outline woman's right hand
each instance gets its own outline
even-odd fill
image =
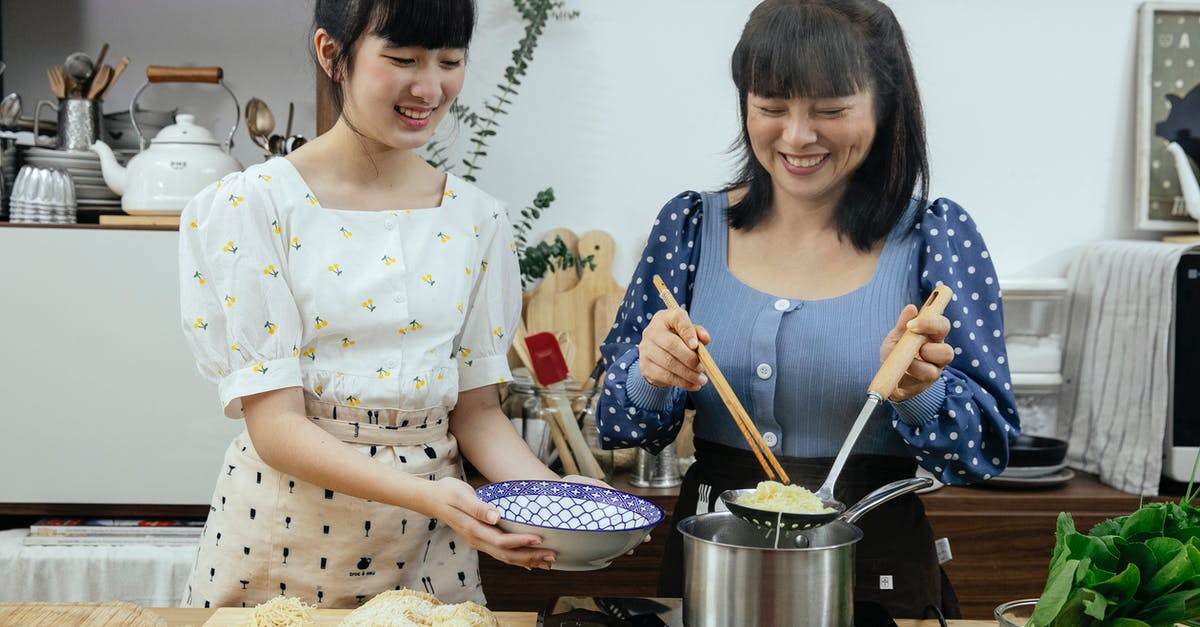
[[[508,533],[496,526],[500,516],[497,508],[479,499],[469,484],[456,478],[446,477],[429,483],[432,502],[429,509],[438,520],[447,524],[473,549],[486,553],[503,562],[529,569],[535,568],[550,569],[556,556],[554,551],[536,547],[543,541],[535,534]]]
[[[639,348],[639,366],[642,377],[649,383],[657,387],[675,386],[693,392],[699,390],[708,380],[703,371],[697,350],[701,344],[708,344],[710,340],[708,332],[702,327],[692,323],[687,313],[681,307],[657,311],[643,332]]]

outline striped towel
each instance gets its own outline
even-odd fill
[[[1164,435],[1169,403],[1170,334],[1175,302],[1175,273],[1180,256],[1193,245],[1119,240],[1091,244],[1073,262],[1068,272],[1069,293],[1063,370],[1064,384],[1060,390],[1058,431],[1069,441],[1068,461],[1071,466],[1098,475],[1101,482],[1128,493],[1157,495],[1161,473]]]

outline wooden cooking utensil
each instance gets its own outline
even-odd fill
[[[105,90],[112,76],[113,68],[108,64],[100,66],[93,78],[90,86],[88,90],[87,98],[95,100],[100,98],[100,96]]]
[[[784,484],[789,484],[790,480],[755,426],[711,356],[703,344],[699,344],[697,351],[709,381],[715,388],[766,474],[768,479],[777,479]],[[678,309],[679,305],[658,275],[654,275],[653,282],[661,298],[669,309]]]
[[[58,99],[67,98],[67,78],[65,70],[62,66],[51,66],[47,68],[47,76],[52,91]]]
[[[94,61],[94,66],[99,69],[102,66],[109,48],[109,43],[105,41],[102,45],[98,54]]]
[[[552,441],[559,454],[559,459],[562,464],[564,473],[569,475],[572,474],[579,474],[580,470],[564,434],[562,427],[558,420],[553,419],[545,421],[549,423]]]
[[[111,88],[117,81],[128,65],[130,61],[129,57],[125,56],[119,60],[117,66],[111,71],[111,76],[103,88],[98,97],[102,99]]]

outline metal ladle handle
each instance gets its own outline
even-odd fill
[[[917,490],[927,488],[933,485],[933,480],[929,477],[915,477],[907,479],[899,480],[885,485],[871,492],[837,517],[849,523],[855,523],[860,517],[876,507],[891,500]]]
[[[823,501],[835,501],[833,494],[834,486],[855,443],[869,418],[878,404],[889,397],[926,340],[923,335],[907,330],[886,358],[868,388],[868,397],[864,406],[851,428],[824,483],[820,487],[815,495]],[[917,314],[917,318],[941,315],[954,295],[952,291],[947,285],[938,285],[933,290]]]
[[[147,81],[137,91],[131,100],[129,113],[132,125],[138,138],[139,150],[145,150],[143,134],[139,128],[135,114],[138,99],[144,90],[153,83],[179,82],[202,83],[210,83],[219,85],[229,94],[233,101],[235,108],[234,123],[224,143],[227,151],[232,149],[232,139],[237,130],[241,114],[240,105],[236,97],[229,87],[223,83],[223,69],[217,66],[203,67],[188,67],[151,65],[146,68]]]

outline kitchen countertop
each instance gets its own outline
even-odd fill
[[[219,616],[210,623],[210,627],[240,624],[246,619],[251,608],[146,608],[140,609],[136,606],[125,605],[130,611],[126,612],[121,608],[114,608],[114,614],[109,616],[120,618],[115,624],[143,624],[149,618],[146,614],[156,615],[172,627],[202,626],[220,612]],[[53,624],[57,627],[69,627],[73,625],[96,624],[94,615],[91,620],[78,609],[80,605],[94,606],[99,604],[48,604],[23,605],[30,613],[24,615],[24,620],[33,620],[38,624]],[[501,627],[535,627],[539,624],[537,612],[495,612]],[[351,610],[317,610],[315,618],[318,626],[336,626]],[[114,624],[108,620],[104,620],[99,624]],[[80,620],[72,620],[77,616]]]
[[[196,626],[201,625],[217,611],[213,609],[182,608],[150,608],[157,614],[163,618],[171,627]],[[995,621],[954,620],[950,620],[946,623],[953,627],[995,627]],[[897,620],[897,626],[902,627],[936,627],[939,623],[935,620]],[[514,622],[508,624],[517,625],[527,624],[532,627],[537,624],[536,615],[532,613],[524,613],[519,617],[523,622]]]

